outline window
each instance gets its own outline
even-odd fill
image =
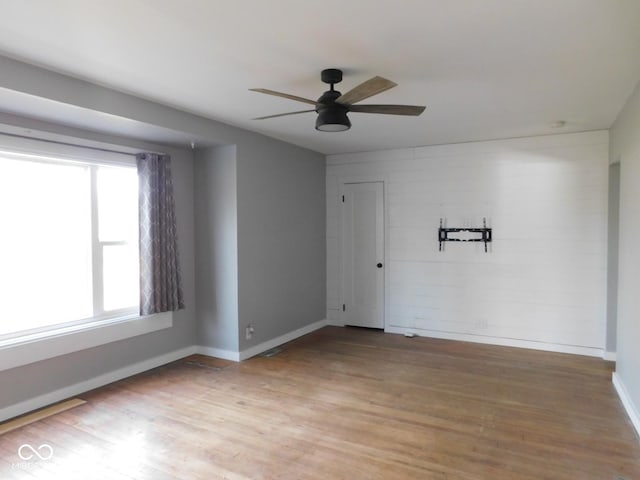
[[[90,158],[83,158],[79,149],[71,155],[34,153],[3,148],[0,142],[0,221],[2,228],[0,239],[0,295],[2,306],[0,326],[0,341],[40,332],[137,314],[139,303],[137,177],[134,158],[130,156],[93,152]]]

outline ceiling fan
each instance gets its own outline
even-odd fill
[[[309,112],[317,111],[316,129],[321,131],[334,132],[348,130],[352,124],[347,116],[347,112],[370,113],[412,116],[418,116],[425,110],[426,106],[394,105],[355,105],[355,103],[380,93],[396,86],[397,84],[382,77],[376,76],[362,83],[344,94],[334,89],[334,85],[342,81],[343,73],[340,69],[324,69],[321,73],[321,80],[330,85],[330,90],[324,92],[317,101],[297,96],[262,88],[250,89],[252,91],[281,97],[313,105],[314,109],[291,112],[255,118],[254,120],[261,120]]]

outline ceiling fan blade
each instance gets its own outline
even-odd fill
[[[314,109],[309,109],[311,110],[298,111],[272,115],[254,118],[253,120],[261,120],[279,117],[297,114],[304,113],[313,112],[316,110]]]
[[[257,88],[248,90],[252,91],[272,95],[281,97],[301,102],[306,103],[313,105],[315,105],[318,103],[316,101],[293,95],[288,94],[267,89]]]
[[[418,116],[425,110],[425,106],[395,105],[349,105],[349,111],[361,113],[367,113],[386,114],[397,115]]]
[[[335,102],[345,105],[350,105],[397,86],[397,84],[391,81],[378,76],[376,76],[362,83],[343,95],[342,94]]]

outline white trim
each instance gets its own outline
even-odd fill
[[[240,361],[240,353],[236,351],[222,349],[204,346],[196,346],[196,353],[203,355],[237,362]]]
[[[196,353],[208,356],[237,362],[248,359],[261,353],[310,333],[330,324],[326,318],[275,338],[251,347],[240,352],[204,346],[196,346]]]
[[[616,360],[616,352],[604,351],[603,355],[603,359],[607,361],[611,361],[615,362]]]
[[[420,336],[477,343],[497,345],[547,351],[599,357],[603,357],[604,351],[599,348],[568,345],[552,343],[523,340],[499,337],[479,335],[410,328],[391,326],[385,328],[386,333],[404,334],[408,333]]]
[[[625,386],[617,372],[613,372],[612,377],[612,382],[621,401],[638,435],[640,435],[640,413],[634,404]]]
[[[51,330],[37,334],[16,338],[0,343],[0,371],[33,363],[66,354],[133,337],[172,327],[173,323],[173,316],[171,312],[141,317],[137,315],[120,318],[82,324]]]
[[[340,309],[336,308],[327,308],[327,325],[343,327],[345,325],[342,319],[341,313]]]
[[[609,130],[592,130],[592,131],[523,137],[434,145],[410,147],[398,149],[383,150],[327,155],[326,160],[326,166],[393,161],[406,161],[414,159],[439,158],[446,156],[455,156],[471,153],[475,155],[508,152],[513,150],[542,151],[552,148],[571,148],[578,146],[608,145]]]
[[[388,189],[390,182],[388,174],[378,173],[374,174],[348,175],[336,176],[339,197],[345,196],[345,185],[356,183],[383,183],[383,291],[383,323],[386,329],[390,316],[390,299],[391,293],[390,268],[386,267],[390,264],[390,214]],[[342,266],[343,262],[342,253],[343,217],[344,213],[339,202],[338,207],[338,222],[336,231],[338,262],[339,267],[338,282],[338,289],[339,295],[337,313],[337,318],[328,317],[327,325],[340,326],[344,328],[346,315],[339,306],[345,303],[343,296],[343,277]],[[385,155],[389,154],[390,150],[385,150],[383,158],[389,160]],[[403,152],[407,149],[394,150],[394,152]]]
[[[202,346],[190,346],[151,358],[98,376],[0,409],[0,422],[69,398],[108,384],[152,369],[194,354],[200,354],[233,361],[245,360],[270,349],[296,339],[331,324],[328,320],[324,319],[239,352]],[[470,335],[437,332],[396,327],[387,327],[385,333],[430,333],[430,337],[518,347],[567,353],[574,353],[595,356],[603,356],[602,350],[585,347],[575,347],[563,345]],[[618,375],[614,371],[612,380],[618,394],[636,430],[640,433],[640,417]]]
[[[347,325],[343,322],[338,320],[333,320],[329,319],[331,320],[327,320],[327,325],[330,326],[340,327],[344,327]]]
[[[161,355],[115,370],[106,373],[88,380],[76,383],[42,395],[0,409],[0,422],[66,399],[114,382],[152,369],[183,358],[196,353],[196,347],[190,346]]]
[[[233,361],[239,361],[247,359],[275,347],[310,333],[327,325],[328,320],[324,319],[239,352],[202,346],[190,346],[151,358],[98,376],[85,381],[79,382],[36,397],[0,409],[0,422],[69,398],[108,384],[152,369],[194,354],[201,354]]]
[[[0,132],[0,153],[25,158],[34,157],[58,162],[62,159],[69,161],[85,164],[116,165],[135,166],[136,162],[133,154],[129,153],[110,151],[77,145],[64,144],[45,139],[20,137]]]
[[[293,331],[254,346],[244,350],[239,353],[240,360],[245,360],[271,349],[278,346],[303,336],[328,325],[327,319],[323,319]]]

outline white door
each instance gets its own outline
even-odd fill
[[[342,219],[341,271],[342,283],[343,321],[347,325],[375,328],[384,328],[384,247],[383,182],[368,182],[368,183],[343,184]]]

